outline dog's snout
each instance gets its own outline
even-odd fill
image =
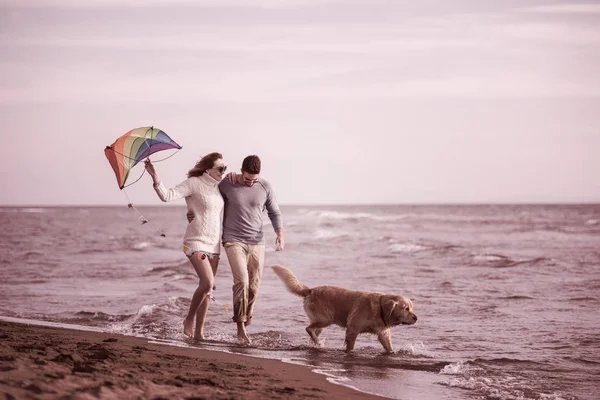
[[[418,318],[417,318],[416,314],[413,314],[412,316],[415,321],[417,321]]]

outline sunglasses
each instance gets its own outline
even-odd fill
[[[225,164],[224,166],[214,167],[214,169],[215,169],[221,173],[223,173],[227,170],[227,166]]]

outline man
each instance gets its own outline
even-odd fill
[[[276,234],[276,251],[284,250],[284,242],[281,213],[276,201],[274,192],[269,182],[259,176],[261,169],[261,159],[255,155],[249,155],[243,161],[240,175],[230,179],[224,179],[218,184],[225,203],[223,222],[223,231],[222,242],[226,252],[233,276],[233,306],[234,314],[233,319],[237,324],[237,338],[244,343],[250,343],[246,330],[246,326],[250,325],[254,306],[261,281],[264,263],[265,250],[262,214],[266,210]]]

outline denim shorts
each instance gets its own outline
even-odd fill
[[[195,251],[184,245],[183,247],[183,251],[185,255],[189,258],[197,254],[197,258],[198,257],[202,259],[208,258],[209,261],[211,261],[215,258],[219,258],[219,254],[209,253],[210,252]]]

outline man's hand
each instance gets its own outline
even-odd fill
[[[191,211],[188,211],[186,215],[188,222],[189,223],[190,223],[194,220],[195,216]]]
[[[276,232],[277,236],[276,237],[276,244],[275,242],[276,247],[276,251],[281,251],[284,249],[285,245],[285,243],[283,235],[283,230],[281,229],[277,229]]]

